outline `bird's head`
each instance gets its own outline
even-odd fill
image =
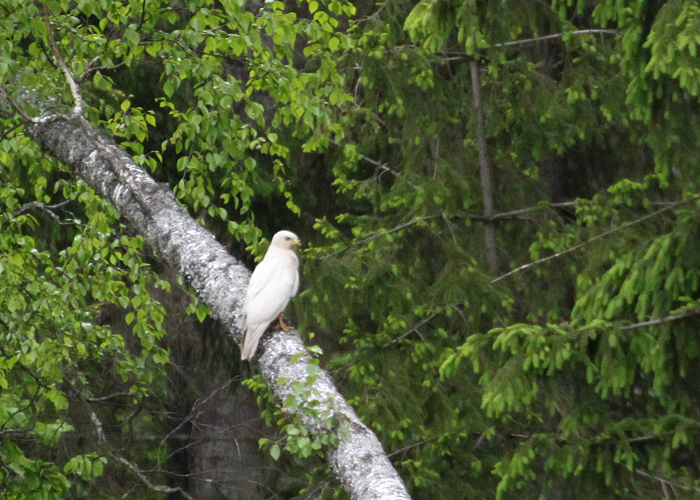
[[[284,249],[290,249],[299,244],[300,240],[297,235],[287,230],[283,230],[276,233],[272,238],[271,245]]]

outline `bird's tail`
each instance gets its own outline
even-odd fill
[[[249,326],[245,334],[241,350],[241,360],[249,360],[253,358],[257,350],[258,344],[269,323],[268,321],[267,323],[254,325]]]

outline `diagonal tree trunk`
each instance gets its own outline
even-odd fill
[[[157,183],[125,152],[111,139],[80,118],[55,117],[43,122],[35,121],[25,124],[25,132],[46,152],[71,168],[102,196],[109,200],[128,220],[132,228],[142,236],[160,258],[185,279],[195,290],[201,300],[237,341],[241,341],[240,316],[250,271],[226,252],[224,248],[179,205],[169,187]],[[337,435],[339,445],[326,451],[329,464],[351,497],[356,500],[409,499],[404,483],[391,464],[375,434],[362,422],[335,387],[328,374],[314,365],[297,332],[276,331],[261,342],[260,368],[264,378],[281,403],[295,397],[298,406],[293,410],[314,436]],[[296,385],[307,388],[301,395],[294,389]]]

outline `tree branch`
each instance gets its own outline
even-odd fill
[[[661,483],[665,492],[665,486],[668,485],[675,489],[675,487],[690,491],[696,491],[700,492],[700,488],[691,486],[684,485],[652,474],[648,472],[641,469],[636,469],[635,472],[640,475],[659,481]],[[668,494],[666,492],[666,498],[668,498]]]
[[[44,17],[48,40],[57,63],[62,71],[71,91],[74,102],[74,106],[71,115],[72,118],[76,118],[82,116],[83,110],[83,100],[79,88],[59,51],[58,51],[50,24],[50,12],[48,7],[43,3]]]
[[[381,163],[378,161],[358,153],[358,156],[362,159],[382,170],[392,174],[392,175],[405,181],[408,185],[414,189],[418,189],[418,187],[413,183],[407,180],[404,175],[394,169],[390,168],[387,163]],[[334,145],[341,148],[343,147],[342,144],[334,140],[329,141]]]
[[[27,122],[31,122],[35,119],[26,113],[26,112],[13,97],[9,94],[4,86],[0,82],[0,94],[4,95],[7,100],[15,110],[19,113],[23,120]]]
[[[112,452],[109,456],[124,465],[134,473],[147,488],[153,491],[161,493],[179,493],[188,500],[194,500],[189,494],[179,487],[171,487],[163,485],[154,485],[148,478],[139,468],[137,465],[129,461],[124,458],[113,453]]]
[[[62,225],[74,225],[74,223],[68,222],[63,222],[59,216],[55,213],[54,213],[52,209],[59,208],[69,203],[71,201],[66,199],[65,201],[52,205],[47,205],[43,203],[36,201],[30,202],[23,204],[21,208],[16,212],[15,216],[21,215],[23,213],[32,209],[37,208],[45,212],[55,220],[57,224]]]
[[[551,208],[560,208],[577,206],[579,204],[575,201],[569,202],[549,203],[545,205],[541,205],[520,209],[494,214],[492,218],[495,220],[500,219],[504,219],[517,218],[517,216],[523,215],[529,213],[533,211]]]
[[[77,80],[78,85],[82,84],[91,74],[100,71],[114,70],[124,65],[124,61],[118,64],[113,66],[95,66],[100,59],[98,55],[98,57],[93,58],[82,73]]]
[[[604,232],[594,237],[579,244],[550,256],[542,258],[532,262],[523,265],[493,280],[492,283],[497,282],[516,273],[530,268],[534,266],[562,256],[584,247],[593,242],[622,230],[626,229],[668,211],[678,207],[698,200],[700,196],[696,196],[691,198],[670,204],[659,210],[633,221],[624,224],[616,228]]]
[[[502,48],[526,45],[554,39],[559,39],[571,35],[602,34],[609,34],[619,36],[624,34],[616,30],[608,29],[590,29],[588,30],[579,30],[540,36],[527,39],[509,41],[484,47],[483,49],[496,48]],[[448,52],[442,51],[436,53],[446,56],[443,60],[446,61],[454,60],[473,59],[472,55],[461,52]]]
[[[619,327],[619,330],[628,330],[651,326],[682,319],[693,316],[700,315],[700,310],[695,309],[691,309],[677,314],[671,315],[665,317],[647,321]]]
[[[546,35],[528,39],[518,40],[492,45],[497,48],[516,46],[540,42],[541,41],[556,39],[571,35],[600,34],[610,34],[618,36],[622,34],[622,33],[616,30],[608,29],[591,29],[587,30],[580,30],[568,32]]]
[[[323,260],[334,256],[354,246],[360,245],[367,242],[375,239],[379,237],[391,234],[416,224],[422,221],[442,217],[442,215],[433,215],[429,216],[416,216],[407,222],[386,231],[382,232],[379,231],[371,233],[360,240],[357,240],[342,248],[322,257]]]
[[[111,202],[129,222],[131,227],[140,234],[160,259],[176,270],[196,291],[200,299],[239,343],[241,339],[240,317],[250,273],[243,264],[237,261],[201,226],[181,207],[169,187],[157,183],[125,152],[111,139],[91,126],[83,118],[71,119],[64,117],[47,122],[35,120],[25,126],[25,131],[43,150],[71,168],[102,196]],[[279,402],[291,397],[299,397],[295,387],[309,387],[308,405],[315,411],[294,410],[313,435],[337,435],[338,446],[327,451],[329,464],[353,500],[407,500],[409,496],[401,479],[392,466],[376,436],[360,419],[336,389],[327,373],[310,363],[311,359],[297,331],[277,331],[265,336],[261,344],[260,371]],[[315,373],[313,382],[308,382],[309,373]]]

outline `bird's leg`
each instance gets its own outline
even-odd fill
[[[285,324],[283,318],[280,314],[278,319],[280,324],[280,328],[284,331],[292,331],[293,329],[293,328]]]

